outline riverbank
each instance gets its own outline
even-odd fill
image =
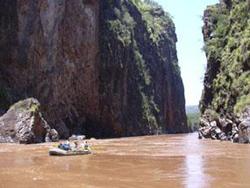
[[[93,154],[84,156],[52,157],[48,155],[48,149],[54,145],[54,143],[48,143],[33,145],[0,144],[0,187],[26,187],[68,187],[119,187],[123,188],[128,187],[150,188],[155,187],[220,187],[248,187],[250,180],[248,177],[250,166],[250,145],[234,144],[226,142],[207,140],[198,140],[196,132],[193,134],[152,136],[101,140],[89,140],[94,150]]]

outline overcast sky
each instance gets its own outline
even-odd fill
[[[178,39],[177,48],[178,54],[179,64],[181,68],[181,72],[185,88],[186,105],[198,105],[201,96],[203,85],[203,78],[206,65],[206,60],[204,52],[201,50],[203,46],[203,38],[201,28],[203,24],[202,19],[203,12],[207,5],[211,5],[219,2],[219,0],[159,0],[155,0],[172,16],[175,24]]]

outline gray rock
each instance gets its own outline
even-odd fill
[[[9,136],[0,136],[0,143],[13,143],[14,142],[12,138]]]
[[[218,135],[218,139],[222,141],[224,141],[228,140],[228,139],[225,133],[223,132],[222,132]]]
[[[50,129],[47,133],[45,138],[45,142],[55,142],[59,141],[59,136],[58,132],[54,129]]]
[[[240,124],[238,128],[239,128],[239,143],[249,143],[250,139],[250,119],[247,119],[242,122]]]
[[[51,140],[54,142],[59,141],[59,136],[58,132],[54,129],[51,129],[50,132]]]
[[[209,127],[210,126],[209,122],[206,118],[202,117],[200,119],[200,126],[203,127]]]
[[[216,121],[212,121],[210,124],[211,127],[217,127],[217,125]]]
[[[53,131],[48,124],[44,119],[40,111],[40,103],[35,98],[30,98],[25,100],[17,102],[12,106],[10,108],[0,119],[0,142],[17,142],[26,144],[35,143],[40,143],[45,141],[46,134],[52,131],[55,136],[55,131]]]
[[[233,141],[236,134],[238,136],[239,131],[237,125],[234,123],[232,126],[231,138]]]
[[[213,132],[215,131],[211,132],[211,139],[215,140],[216,138],[217,140],[217,136],[215,132]]]
[[[235,134],[233,137],[233,141],[234,143],[238,143],[239,141],[239,134]]]
[[[45,142],[51,142],[50,135],[47,131],[45,138]]]
[[[231,132],[232,132],[232,129],[233,121],[227,118],[223,117],[221,118],[219,118],[219,122],[221,130],[227,135]]]
[[[234,143],[238,143],[239,141],[239,135],[237,134],[236,133],[233,137],[233,141]]]
[[[239,119],[241,122],[238,127],[239,141],[239,143],[249,143],[250,141],[250,106],[247,106],[243,112],[242,113]]]
[[[205,138],[211,138],[211,127],[207,126],[209,127],[201,127],[199,130],[200,134]]]
[[[221,129],[217,127],[216,127],[215,131],[216,135],[218,135],[222,133]]]

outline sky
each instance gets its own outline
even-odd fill
[[[178,40],[177,45],[177,50],[180,68],[181,68],[181,73],[184,84],[185,90],[186,105],[198,105],[202,93],[203,85],[203,79],[206,66],[206,58],[204,53],[202,50],[203,44],[203,38],[201,29],[203,24],[202,18],[203,12],[207,5],[217,4],[220,0],[159,0],[155,0],[171,15],[174,21]]]

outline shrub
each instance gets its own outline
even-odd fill
[[[245,108],[246,107],[250,105],[250,94],[246,95],[244,95],[240,97],[236,104],[234,108],[234,112],[237,113],[241,113]]]

